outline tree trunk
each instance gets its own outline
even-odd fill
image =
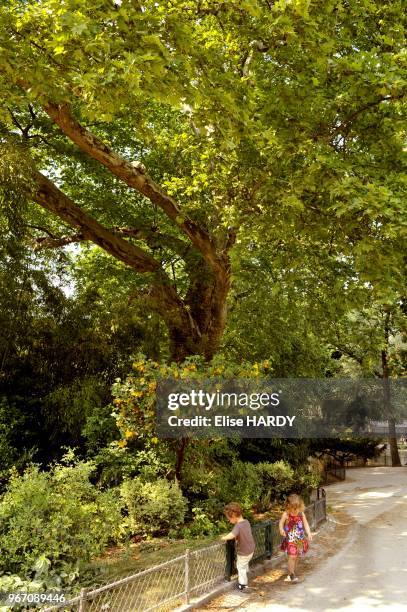
[[[393,414],[391,403],[388,358],[387,349],[383,349],[381,354],[382,360],[383,382],[384,403],[385,413],[388,417],[388,423],[389,443],[391,454],[392,467],[400,467],[401,465],[397,442],[396,427],[396,421]],[[389,331],[389,315],[386,319],[385,335],[386,341],[388,341]]]
[[[183,302],[183,318],[177,317],[167,323],[169,331],[171,359],[179,364],[187,357],[191,355],[202,355],[207,362],[211,361],[218,349],[225,328],[227,315],[227,299],[230,286],[230,269],[228,261],[225,257],[224,273],[215,275],[203,258],[198,258],[187,264],[187,270],[190,281],[188,290]],[[166,314],[162,310],[162,314],[165,319]]]
[[[176,449],[176,456],[175,475],[178,482],[181,482],[182,476],[182,469],[185,457],[185,451],[188,444],[189,440],[188,438],[181,438],[178,442]]]
[[[401,462],[397,443],[396,426],[396,422],[394,418],[388,420],[389,441],[391,456],[392,467],[401,467]]]

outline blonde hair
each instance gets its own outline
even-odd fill
[[[294,514],[298,514],[304,511],[305,507],[305,505],[302,499],[299,495],[295,494],[290,494],[287,499],[286,502],[286,512]]]
[[[230,502],[232,503],[227,504],[224,509],[224,512],[227,517],[237,517],[242,516],[242,511],[241,507],[238,503],[234,502]]]

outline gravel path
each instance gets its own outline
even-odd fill
[[[332,515],[333,520],[315,537],[310,553],[298,571],[304,580],[297,584],[284,584],[284,566],[270,571],[252,581],[252,592],[243,595],[235,592],[228,593],[200,609],[222,611],[232,610],[254,612],[332,612],[336,610],[359,612],[387,611],[396,612],[407,612],[407,468],[377,468],[348,470],[347,481],[327,487],[328,507],[336,508]]]

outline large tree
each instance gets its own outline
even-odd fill
[[[400,267],[396,235],[402,210],[399,173],[402,148],[401,107],[403,96],[401,61],[403,43],[401,2],[344,0],[275,2],[260,0],[206,2],[182,0],[157,2],[132,0],[89,2],[82,0],[12,0],[0,9],[0,77],[3,160],[15,175],[29,202],[26,218],[37,247],[61,248],[74,242],[91,242],[142,277],[137,293],[167,324],[173,358],[180,361],[190,354],[202,354],[210,360],[218,348],[225,327],[231,279],[231,249],[266,248],[270,240],[279,253],[300,250],[304,255],[324,250],[334,263],[363,246],[381,251],[397,273]],[[362,259],[359,267],[367,279],[383,269]],[[10,188],[3,195],[7,202]]]

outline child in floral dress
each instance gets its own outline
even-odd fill
[[[300,496],[296,494],[290,494],[286,503],[286,508],[281,517],[279,524],[280,535],[284,537],[281,548],[288,555],[288,575],[284,581],[297,583],[298,579],[295,572],[299,557],[304,555],[307,551],[309,547],[309,543],[312,539],[311,531],[306,517],[304,511],[305,508],[304,503]]]

